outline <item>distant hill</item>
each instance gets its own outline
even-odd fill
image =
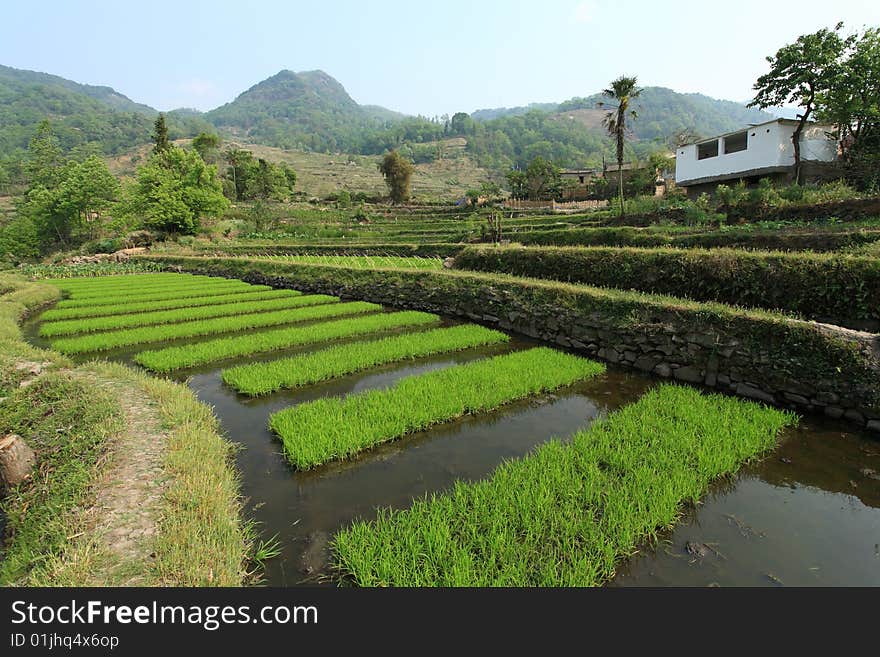
[[[49,117],[55,133],[65,150],[81,147],[90,146],[105,154],[116,154],[149,141],[157,111],[149,106],[137,103],[110,87],[83,85],[55,75],[0,66],[0,155],[8,155],[26,147],[38,123]],[[169,130],[173,137],[189,135],[199,126],[208,124],[198,121],[192,116],[183,114],[169,120]]]
[[[477,123],[469,140],[469,150],[482,166],[497,170],[515,166],[525,167],[532,158],[539,156],[549,159],[564,167],[597,166],[602,160],[614,157],[612,144],[601,123],[608,109],[599,108],[599,103],[608,100],[599,93],[588,97],[578,97],[556,104],[533,104],[529,106],[491,110],[479,110],[471,115]],[[631,135],[626,147],[626,159],[641,158],[654,151],[668,149],[670,137],[686,129],[704,137],[727,132],[749,124],[770,120],[772,115],[732,101],[718,100],[699,94],[684,94],[662,87],[646,87],[632,105],[639,117],[630,121]]]
[[[190,109],[177,109],[167,113],[171,139],[190,137],[200,132],[215,130],[228,139],[290,150],[326,153],[378,154],[396,147],[421,165],[444,157],[439,144],[454,137],[466,140],[466,152],[480,166],[500,174],[514,166],[524,166],[538,155],[564,166],[594,166],[614,154],[611,143],[601,124],[605,111],[596,106],[603,98],[598,94],[557,103],[536,103],[521,107],[477,110],[470,121],[454,125],[406,115],[374,105],[359,105],[339,82],[321,70],[298,72],[283,70],[249,88],[231,102],[205,113]],[[112,156],[149,142],[157,110],[130,99],[109,87],[84,85],[52,75],[0,66],[0,159],[25,148],[38,122],[48,117],[65,150],[83,146]],[[634,106],[638,112],[627,147],[627,158],[640,158],[655,150],[666,148],[670,137],[681,129],[707,136],[730,131],[747,124],[769,119],[773,116],[731,101],[718,100],[699,94],[682,94],[662,87],[646,87]]]
[[[481,121],[485,121],[510,116],[521,116],[529,112],[534,110],[546,112],[557,112],[560,103],[531,103],[527,106],[507,108],[481,109],[471,112],[471,116],[474,120]]]
[[[632,105],[639,115],[632,125],[635,137],[640,140],[664,139],[683,129],[694,130],[701,135],[706,136],[728,132],[749,124],[773,119],[773,114],[756,109],[746,107],[745,103],[716,99],[697,93],[679,93],[665,87],[646,87]],[[527,106],[476,111],[470,115],[476,120],[484,122],[499,118],[521,116],[533,111],[540,111],[574,120],[591,129],[601,128],[601,119],[606,112],[598,104],[609,100],[598,92],[588,97],[576,97],[560,103],[533,103]]]
[[[359,149],[365,131],[378,129],[386,122],[403,116],[386,109],[373,106],[363,107],[353,100],[339,82],[323,71],[296,72],[285,70],[249,88],[233,101],[205,114],[205,118],[218,127],[255,142],[283,148],[330,152]]]

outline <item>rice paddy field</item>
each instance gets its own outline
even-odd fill
[[[444,586],[749,585],[880,585],[878,538],[880,534],[880,447],[867,434],[826,418],[797,416],[756,403],[671,384],[513,335],[429,313],[395,310],[375,304],[190,274],[146,273],[53,281],[65,298],[24,326],[30,342],[58,350],[77,361],[101,358],[127,363],[185,383],[214,410],[229,438],[243,446],[236,456],[248,513],[266,540],[276,536],[281,554],[267,562],[266,579],[270,585]],[[302,263],[384,269],[441,267],[440,258],[308,256]]]

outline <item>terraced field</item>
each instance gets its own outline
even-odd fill
[[[778,444],[783,430],[796,424],[796,416],[748,402],[669,385],[656,388],[649,378],[609,371],[600,363],[497,331],[419,311],[388,310],[377,304],[187,274],[133,274],[129,276],[54,280],[66,297],[44,313],[33,335],[61,352],[85,359],[104,354],[189,383],[202,399],[214,406],[228,433],[247,446],[238,457],[246,495],[254,501],[253,517],[282,540],[281,562],[269,566],[270,582],[278,584],[341,580],[361,585],[599,585],[609,581],[634,550],[674,524],[684,505],[698,501],[717,479]],[[438,270],[440,259],[414,257],[312,256],[277,259],[303,265],[325,264],[357,270]]]

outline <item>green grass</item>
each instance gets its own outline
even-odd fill
[[[128,295],[122,295],[122,299],[117,294],[98,297],[72,298],[59,301],[53,309],[95,308],[96,310],[102,306],[117,306],[123,304],[143,303],[174,300],[178,301],[182,299],[180,290],[171,290],[146,294],[142,293],[133,298]],[[203,298],[211,296],[229,296],[235,294],[249,294],[255,292],[272,290],[271,286],[259,285],[242,285],[237,281],[231,281],[225,284],[220,284],[186,292],[194,298]]]
[[[168,325],[136,328],[58,339],[52,342],[52,348],[65,354],[71,354],[107,350],[131,345],[245,330],[336,317],[381,311],[381,305],[365,302],[349,302],[255,314],[211,319]]]
[[[285,409],[270,415],[269,426],[281,439],[287,459],[299,469],[308,469],[333,460],[345,459],[373,446],[463,415],[491,410],[509,402],[596,376],[604,371],[604,365],[545,347],[495,357],[403,379],[388,390],[369,391],[340,398],[326,398]]]
[[[415,311],[404,311],[321,323],[305,327],[292,327],[242,336],[215,339],[194,344],[140,352],[134,358],[135,362],[153,371],[163,373],[183,368],[196,366],[223,360],[367,334],[406,327],[422,326],[439,323],[440,318],[436,315]]]
[[[360,269],[441,269],[443,265],[443,260],[439,258],[423,257],[410,257],[371,255],[357,256],[334,255],[299,255],[295,256],[269,256],[270,259],[274,259],[302,264],[323,264]]]
[[[375,521],[359,521],[336,535],[332,546],[339,572],[360,586],[597,586],[612,578],[618,565],[644,543],[655,539],[659,531],[674,525],[684,503],[695,503],[714,479],[737,470],[742,463],[775,446],[782,427],[797,423],[793,414],[718,395],[705,395],[691,388],[664,385],[574,436],[570,445],[553,440],[525,458],[504,463],[484,482],[456,484],[452,491],[418,501],[407,511],[381,511]]]
[[[40,319],[45,322],[129,314],[134,313],[142,313],[179,308],[189,308],[275,299],[299,296],[301,292],[285,289],[273,290],[209,296],[175,298],[166,300],[142,302],[132,302],[74,308],[53,308],[46,311],[41,315]]]
[[[210,318],[261,313],[286,309],[337,303],[338,297],[323,295],[308,295],[306,296],[290,296],[274,299],[174,309],[151,312],[91,318],[55,321],[42,324],[40,328],[40,335],[44,337],[77,334],[116,329],[191,321]]]
[[[336,346],[275,361],[237,366],[223,371],[222,376],[225,383],[241,393],[249,395],[259,395],[271,393],[283,388],[293,388],[311,384],[385,364],[492,344],[508,342],[509,338],[506,334],[475,325],[463,325]]]
[[[68,544],[69,514],[86,500],[106,439],[123,428],[121,408],[109,390],[95,389],[64,374],[51,373],[16,393],[0,406],[0,435],[15,433],[21,435],[38,455],[37,476],[9,490],[0,505],[7,518],[7,541],[0,560],[0,585],[6,586],[24,583],[30,577],[37,577],[44,560],[59,556]]]

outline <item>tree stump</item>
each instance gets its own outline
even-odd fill
[[[15,434],[10,434],[0,439],[0,481],[7,487],[15,486],[29,478],[35,462],[35,453],[24,441],[21,437]]]

